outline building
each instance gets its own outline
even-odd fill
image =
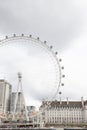
[[[6,81],[7,80],[2,79],[2,81],[0,78],[0,113],[4,113],[5,114],[9,112],[10,110],[10,106],[11,92],[12,88],[11,84]]]
[[[23,97],[21,92],[18,92],[18,100],[16,106],[16,110],[15,111],[16,113],[20,113],[24,111]],[[15,107],[14,109],[16,101],[17,92],[12,92],[11,97],[11,113],[15,113],[14,112]]]
[[[87,122],[87,101],[83,101],[83,98],[81,98],[81,101],[69,101],[67,98],[67,101],[60,101],[62,100],[58,101],[57,100],[53,101],[43,101],[41,106],[40,107],[40,111],[42,111],[43,121],[44,119],[45,125],[77,125],[86,124]]]

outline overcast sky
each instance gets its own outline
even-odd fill
[[[61,63],[65,68],[64,72],[66,76],[65,81],[64,79],[65,86],[61,88],[62,94],[61,96],[64,100],[67,96],[71,100],[80,100],[80,99],[82,95],[86,101],[87,99],[87,0],[0,0],[0,36],[1,40],[5,35],[11,35],[15,33],[18,34],[24,33],[26,35],[32,34],[35,37],[39,36],[42,41],[47,40],[49,44],[54,46],[54,50],[59,52],[59,57],[63,59],[62,63]]]

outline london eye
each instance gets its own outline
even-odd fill
[[[25,36],[24,34],[20,35],[18,35],[14,34],[14,35],[9,37],[7,36],[6,35],[5,39],[0,40],[0,78],[4,77],[7,79],[6,80],[10,81],[13,86],[13,88],[18,94],[18,90],[16,91],[17,86],[15,74],[18,73],[19,83],[20,86],[22,91],[24,104],[26,110],[26,106],[29,105],[35,106],[38,108],[41,104],[42,99],[45,100],[56,100],[61,93],[61,86],[65,86],[64,85],[62,82],[62,78],[66,77],[65,76],[62,72],[62,71],[64,68],[61,64],[62,58],[61,60],[58,56],[58,52],[53,50],[53,46],[48,44],[46,41],[41,41],[39,37],[35,38],[31,35],[29,35]],[[17,94],[14,106],[14,110],[13,112],[15,115],[18,96]],[[22,84],[20,85],[21,79],[22,78],[21,73],[23,74]],[[26,116],[27,119],[27,111],[25,110]],[[31,117],[33,116],[32,114]]]

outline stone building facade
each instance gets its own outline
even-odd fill
[[[60,101],[62,100],[58,101],[57,100],[53,101],[43,101],[41,107],[40,106],[40,111],[42,111],[43,121],[44,119],[45,124],[53,125],[60,124],[64,125],[73,124],[73,125],[76,124],[80,125],[86,123],[87,123],[87,101],[83,101],[83,98],[81,98],[81,101],[68,101],[68,98],[67,101]]]

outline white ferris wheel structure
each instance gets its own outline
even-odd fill
[[[10,43],[17,41],[15,42],[19,42],[23,41],[23,44],[25,41],[25,47],[26,45],[26,40],[27,42],[29,41],[33,42],[36,46],[39,46],[45,50],[48,54],[49,55],[50,55],[53,65],[54,65],[56,78],[55,80],[56,84],[56,89],[51,98],[51,100],[54,100],[56,96],[60,95],[62,93],[61,90],[61,86],[64,86],[64,83],[62,83],[62,78],[66,77],[65,76],[62,72],[63,68],[64,69],[63,65],[62,67],[60,61],[61,63],[62,59],[58,58],[58,54],[57,50],[56,53],[53,49],[53,46],[52,45],[48,45],[47,41],[41,41],[39,37],[35,38],[31,35],[29,35],[25,36],[24,34],[20,35],[13,34],[15,35],[11,36],[6,36],[5,39],[0,40],[0,47],[5,46],[6,44],[6,47],[9,43],[12,44]],[[17,105],[18,96],[19,88],[21,91],[23,96],[23,100],[25,108],[25,114],[27,122],[29,120],[27,112],[26,104],[25,101],[26,103],[25,99],[24,94],[23,88],[24,89],[22,85],[22,75],[20,71],[18,74],[18,84],[16,96],[14,107],[13,119],[14,118],[15,118],[16,109]],[[49,97],[49,95],[47,99],[43,99],[46,100],[50,100]],[[33,115],[30,117],[34,117],[38,115]],[[47,104],[47,107],[45,109],[48,107],[49,107],[50,104]],[[39,114],[41,114],[40,112]]]

